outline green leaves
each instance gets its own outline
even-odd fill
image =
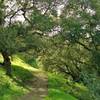
[[[75,43],[75,41],[80,39],[81,36],[83,31],[81,21],[80,23],[77,19],[71,18],[67,18],[69,19],[63,19],[61,23],[63,30],[64,33],[62,34],[65,34],[66,39],[70,41],[71,42]]]
[[[16,44],[16,33],[17,33],[15,29],[11,27],[0,27],[0,51],[5,51],[5,50],[9,53],[13,52],[14,48],[15,50]]]
[[[3,4],[2,0],[0,0],[0,25],[4,24],[3,23],[4,17],[4,13],[3,9],[2,9],[4,5]]]
[[[46,15],[42,15],[39,11],[33,11],[32,15],[32,19],[31,17],[35,30],[36,29],[43,31],[43,32],[48,31],[53,28],[54,24],[53,19],[50,17]]]

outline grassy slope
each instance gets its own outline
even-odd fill
[[[66,88],[66,80],[61,76],[63,75],[58,75],[49,73],[48,75],[49,81],[49,94],[47,98],[46,96],[46,100],[79,100],[75,98],[75,97],[68,93],[64,91],[64,88]]]
[[[15,100],[19,97],[23,95],[28,93],[31,89],[31,85],[30,87],[29,83],[34,77],[32,73],[32,71],[36,70],[35,71],[37,70],[35,69],[28,64],[27,64],[21,59],[17,56],[15,56],[12,63],[13,73],[13,79],[12,79],[5,75],[5,70],[1,68],[0,69],[0,100]],[[0,61],[2,61],[2,57],[0,57]]]
[[[28,90],[24,88],[22,87],[24,86],[20,86],[17,82],[15,82],[10,78],[5,75],[5,71],[2,69],[0,69],[0,100],[13,100],[13,99],[18,97],[16,96],[20,96],[23,95],[23,94],[28,92]]]
[[[29,83],[30,83],[31,79],[35,78],[34,77],[32,73],[33,71],[37,71],[37,69],[33,68],[30,64],[26,63],[27,62],[21,59],[19,58],[21,57],[15,56],[12,62],[13,73],[14,79],[12,79],[8,77],[5,75],[5,71],[1,68],[0,69],[0,100],[15,100],[19,97],[25,94],[26,94],[32,89]],[[78,98],[81,100],[92,100],[88,98],[90,97],[89,96],[87,88],[82,85],[83,84],[73,83],[68,80],[64,79],[62,75],[53,73],[54,74],[50,73],[48,75],[48,97],[47,95],[46,100],[79,100],[77,99]],[[1,59],[0,59],[1,61],[3,60]],[[77,97],[77,98],[74,98],[76,97]]]
[[[78,83],[72,82],[70,80],[66,79],[64,79],[62,75],[53,73],[49,73],[48,76],[48,80],[49,84],[48,85],[49,89],[49,93],[47,97],[46,96],[46,100],[91,100],[90,97],[90,95],[87,88],[83,85]]]

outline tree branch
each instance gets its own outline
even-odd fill
[[[80,42],[76,40],[75,42],[82,46],[87,50],[89,51],[93,51],[93,50],[87,47],[87,46]]]

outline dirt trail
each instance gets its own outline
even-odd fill
[[[47,96],[48,92],[48,80],[46,74],[42,71],[35,71],[37,72],[33,72],[35,77],[34,78],[31,83],[32,85],[32,91],[29,93],[23,96],[20,100],[45,100],[43,99]]]

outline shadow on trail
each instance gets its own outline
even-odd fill
[[[12,76],[13,82],[14,80],[17,84],[18,82],[18,85],[22,86],[30,91],[32,90],[29,88],[29,87],[31,80],[35,79],[34,78],[34,76],[31,71],[28,70],[23,68],[23,67],[15,65],[12,65],[13,73],[13,78]]]

